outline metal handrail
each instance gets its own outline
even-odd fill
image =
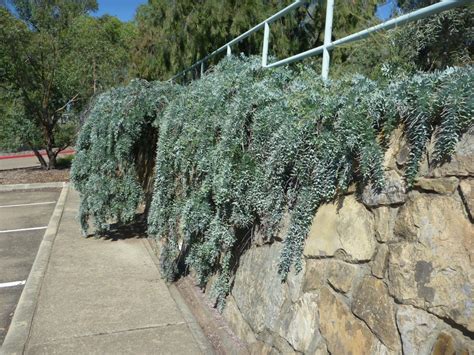
[[[202,75],[204,71],[204,63],[211,58],[220,53],[226,50],[229,57],[231,54],[231,46],[241,41],[262,28],[264,28],[264,38],[262,52],[262,68],[273,68],[292,63],[316,55],[323,53],[322,78],[327,80],[329,72],[330,56],[329,51],[339,46],[366,38],[373,33],[383,30],[390,29],[414,21],[424,18],[431,15],[470,3],[474,3],[474,0],[443,0],[437,3],[414,11],[389,20],[331,42],[332,28],[332,22],[334,7],[334,0],[327,0],[324,44],[317,47],[270,64],[268,64],[268,52],[270,32],[270,24],[288,13],[304,4],[304,0],[298,0],[224,45],[210,54],[174,76],[168,80],[172,81],[200,65]]]
[[[231,54],[231,46],[237,43],[246,38],[263,27],[268,27],[268,23],[269,24],[277,20],[285,15],[294,9],[298,8],[304,4],[304,0],[298,0],[278,12],[260,23],[219,48],[200,60],[195,63],[191,66],[177,74],[173,76],[170,80],[172,81],[191,70],[201,65],[201,69],[203,69],[202,64],[216,55],[226,50],[229,57]],[[268,44],[268,40],[266,43]]]

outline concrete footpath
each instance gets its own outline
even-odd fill
[[[28,288],[35,280],[28,280],[8,334],[0,354],[24,353],[29,354],[204,354],[213,353],[212,348],[179,295],[172,293],[160,277],[155,258],[146,239],[130,238],[116,241],[81,237],[79,224],[76,220],[79,202],[78,194],[69,187],[55,237],[51,240],[49,256],[47,251],[48,245],[42,245],[37,258],[43,267],[34,266],[30,278],[41,278],[37,293]]]

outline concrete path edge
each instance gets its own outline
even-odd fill
[[[11,190],[3,190],[0,185],[0,191],[6,191],[58,187],[62,187],[62,190],[47,228],[44,235],[26,283],[21,295],[3,345],[0,349],[0,355],[4,355],[23,354],[30,332],[31,327],[37,304],[38,298],[49,262],[52,249],[63,213],[69,189],[69,184],[60,182],[62,183],[34,184],[27,184],[21,188],[20,185],[6,185],[2,186],[14,186],[20,187]]]
[[[185,320],[192,334],[203,354],[215,354],[214,348],[212,346],[200,327],[192,312],[187,305],[185,301],[176,287],[172,284],[166,283],[171,296],[177,305]],[[158,272],[160,272],[159,261],[150,243],[149,239],[143,239],[144,243],[147,250],[156,267]]]

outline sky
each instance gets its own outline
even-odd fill
[[[397,4],[396,0],[386,0],[386,2],[379,5],[377,9],[376,14],[381,20],[386,20],[390,18],[393,12],[396,8]]]
[[[147,3],[147,0],[98,0],[99,10],[93,15],[100,16],[107,14],[112,15],[117,17],[123,21],[131,21],[135,14],[137,7],[142,4]]]
[[[138,6],[147,2],[147,0],[98,0],[99,7],[99,11],[94,15],[99,16],[106,14],[112,15],[117,17],[123,21],[128,21],[132,20],[135,14],[136,9]],[[385,20],[389,18],[392,12],[396,6],[396,0],[386,0],[386,2],[379,6],[377,10],[377,15],[380,19]]]

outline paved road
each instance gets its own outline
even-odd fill
[[[20,191],[0,192],[0,344],[2,344],[16,306],[23,288],[22,284],[27,278],[34,260],[45,230],[55,206],[60,190],[30,191]],[[19,281],[19,285],[11,284]]]
[[[25,158],[20,158],[4,159],[0,160],[0,170],[6,170],[22,168],[37,167],[41,166],[37,158],[33,157],[27,157]]]
[[[36,167],[40,167],[40,163],[36,157],[24,157],[20,156],[14,158],[2,159],[3,156],[0,156],[0,170],[6,170],[24,168]],[[70,151],[66,151],[66,153],[60,153],[58,157],[64,157],[72,153]],[[46,155],[45,157],[46,161],[47,159]]]

